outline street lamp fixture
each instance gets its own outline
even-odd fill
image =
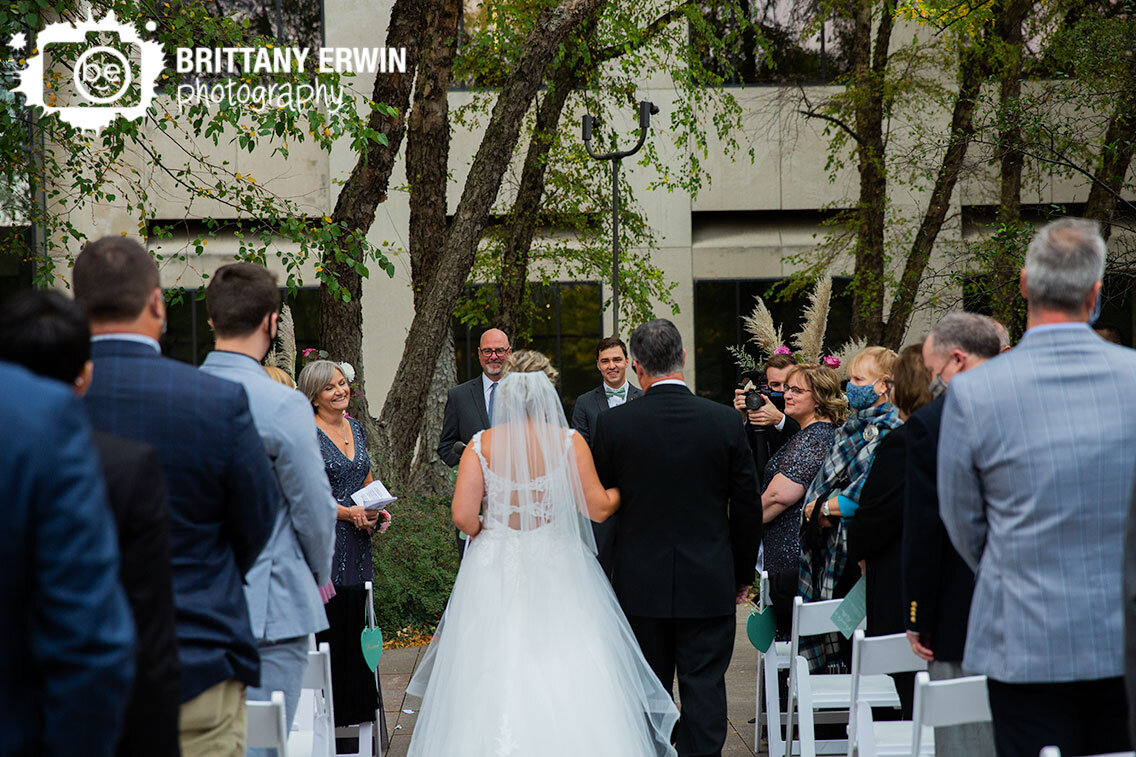
[[[648,101],[640,101],[639,106],[639,136],[636,145],[632,149],[601,154],[593,152],[591,144],[593,126],[597,124],[599,120],[590,114],[585,114],[582,119],[582,137],[587,152],[594,160],[612,160],[612,279],[613,335],[619,335],[619,268],[620,258],[618,228],[619,196],[619,172],[622,159],[636,154],[644,144],[650,124],[651,116],[659,113],[659,107]]]

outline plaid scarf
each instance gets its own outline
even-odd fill
[[[895,407],[888,402],[856,413],[837,431],[833,447],[806,493],[805,502],[818,501],[817,510],[825,500],[840,494],[857,501],[872,464],[877,446],[885,435],[901,423]],[[802,519],[801,550],[798,590],[806,602],[821,601],[833,598],[835,587],[843,573],[847,558],[847,535],[845,518],[836,518],[836,527],[817,532],[816,525]],[[840,667],[838,633],[801,639],[799,652],[808,660],[811,671],[847,672],[834,669]]]

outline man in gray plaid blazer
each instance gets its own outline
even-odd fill
[[[1133,490],[1136,449],[1136,352],[1105,342],[1088,327],[1098,312],[1106,246],[1093,222],[1065,218],[1043,228],[1030,243],[1020,284],[1028,304],[1028,330],[1014,350],[952,380],[944,411],[938,462],[940,515],[955,547],[977,575],[962,665],[968,672],[987,675],[998,755],[1036,755],[1044,745],[1058,745],[1064,754],[1091,754],[1129,749],[1123,673],[1122,560],[1125,523]]]

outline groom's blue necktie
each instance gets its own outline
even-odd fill
[[[493,422],[495,398],[495,390],[497,386],[497,382],[492,382],[489,389],[488,411],[489,425],[492,426]]]

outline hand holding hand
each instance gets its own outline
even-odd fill
[[[348,512],[351,520],[355,527],[360,529],[367,528],[369,524],[369,518],[367,510],[362,505],[354,505],[348,508]]]

